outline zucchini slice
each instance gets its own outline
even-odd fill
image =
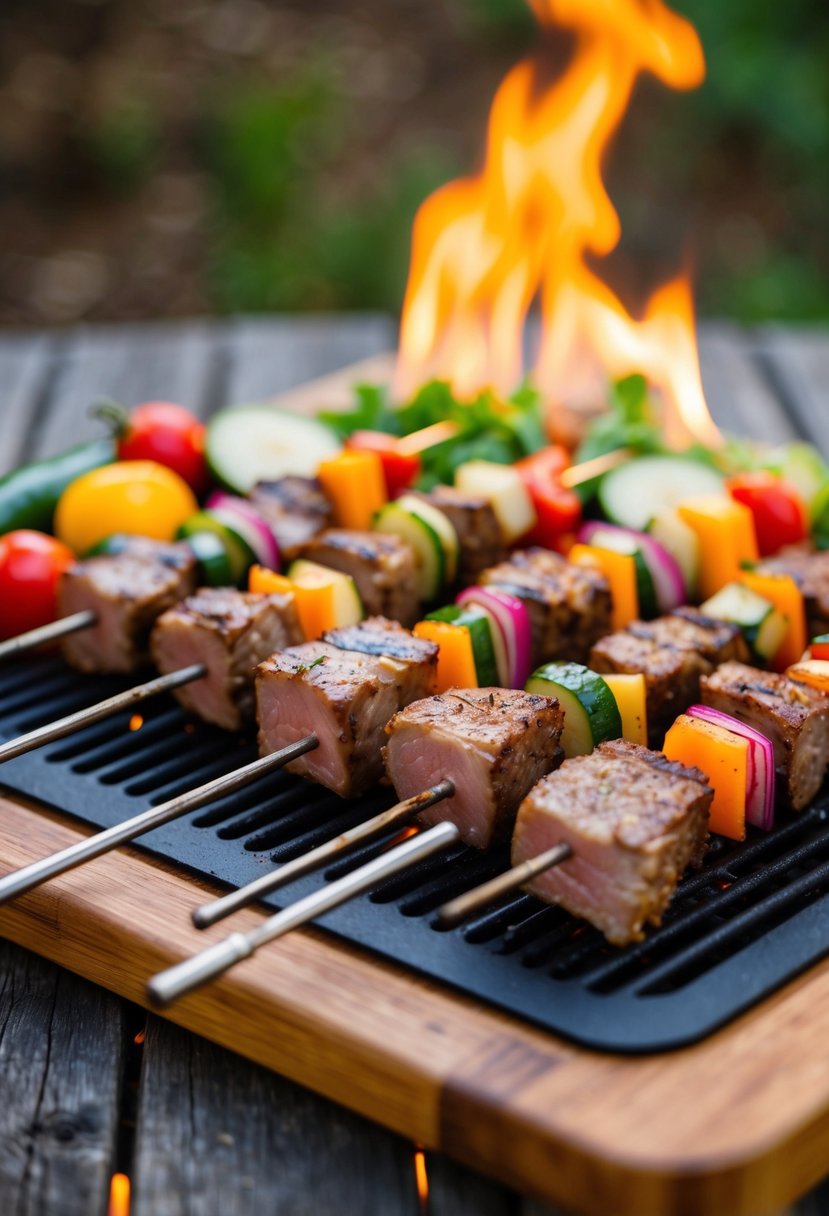
[[[615,523],[643,532],[652,519],[666,509],[677,505],[681,500],[702,495],[726,495],[722,477],[709,466],[687,457],[654,455],[636,458],[605,474],[599,486],[598,496],[604,514]]]
[[[274,480],[289,474],[311,477],[315,475],[319,463],[337,454],[342,446],[333,431],[315,419],[278,410],[263,404],[227,408],[216,413],[208,424],[205,440],[205,453],[209,469],[219,483],[238,494],[246,494],[259,480]]]
[[[203,510],[189,517],[178,529],[177,538],[190,542],[193,536],[200,533],[210,533],[218,537],[224,548],[229,566],[230,576],[228,583],[238,585],[244,577],[252,564],[256,561],[256,556],[244,539],[210,511]]]
[[[567,758],[590,753],[600,742],[622,736],[622,720],[613,692],[602,677],[580,664],[569,662],[551,662],[537,669],[526,683],[525,688],[527,692],[558,698],[565,715],[561,744]]]
[[[700,606],[700,611],[712,618],[731,622],[738,625],[752,651],[764,662],[770,662],[784,640],[788,627],[787,618],[769,601],[741,583],[734,582],[727,584]]]
[[[417,571],[418,596],[423,602],[433,602],[445,586],[453,581],[457,567],[458,549],[457,534],[448,519],[441,511],[411,495],[405,495],[380,509],[375,516],[374,525],[376,530],[398,537],[410,545],[414,552]]]
[[[221,537],[216,532],[198,531],[188,536],[187,542],[197,562],[200,585],[214,587],[228,587],[234,582],[233,574],[226,546]]]

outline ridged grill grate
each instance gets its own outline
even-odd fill
[[[507,853],[485,856],[460,846],[378,886],[373,892],[326,916],[321,922],[331,932],[591,1047],[629,1052],[662,1051],[703,1037],[826,954],[829,940],[829,804],[823,798],[806,814],[783,821],[771,836],[754,832],[743,845],[716,840],[702,870],[684,879],[662,925],[639,944],[620,950],[608,945],[595,929],[523,893],[449,932],[436,929],[432,914],[441,903],[504,868]],[[254,743],[191,721],[171,698],[146,702],[140,718],[127,713],[3,765],[0,776],[6,789],[33,797],[94,826],[106,827],[253,759]],[[141,848],[234,887],[249,882],[271,864],[285,862],[393,803],[393,794],[384,788],[353,804],[300,780],[280,773],[140,838]],[[8,666],[0,672],[0,738],[7,739],[126,687],[123,679],[80,677],[55,657]],[[351,870],[401,837],[398,830],[340,859],[323,872],[295,882],[265,903],[276,908]]]

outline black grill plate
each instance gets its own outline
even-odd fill
[[[829,806],[825,794],[807,814],[783,821],[771,836],[755,833],[742,845],[717,840],[702,871],[684,879],[662,926],[639,945],[620,950],[609,946],[599,933],[561,911],[522,894],[451,932],[437,931],[431,912],[449,897],[489,877],[506,864],[506,856],[483,856],[461,847],[385,884],[320,920],[330,932],[592,1048],[639,1053],[675,1048],[703,1037],[824,956],[829,942]],[[107,827],[254,758],[254,744],[193,721],[170,699],[159,698],[145,705],[142,722],[124,714],[2,766],[3,787],[29,796],[95,826]],[[239,886],[393,802],[386,790],[350,804],[287,774],[278,774],[142,837],[141,848],[231,886]],[[0,674],[0,738],[6,739],[127,687],[125,680],[81,677],[53,658],[7,666]],[[296,882],[267,903],[273,908],[306,894],[374,854],[387,840],[350,856],[325,872]]]

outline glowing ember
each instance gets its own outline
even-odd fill
[[[127,1175],[121,1173],[117,1173],[112,1176],[108,1212],[108,1216],[129,1216],[130,1206],[130,1181]]]
[[[421,1149],[417,1149],[414,1154],[414,1162],[415,1178],[421,1215],[426,1216],[429,1209],[429,1184],[425,1152]]]
[[[138,1031],[134,1037],[134,1045],[141,1046],[145,1042],[146,1036],[146,1029],[142,1029]]]
[[[523,375],[523,332],[530,305],[540,302],[543,338],[532,377],[549,401],[599,400],[606,380],[640,370],[663,395],[669,441],[680,447],[692,438],[716,445],[720,437],[706,409],[699,372],[690,288],[682,277],[653,294],[641,319],[635,319],[587,264],[587,258],[607,255],[620,241],[621,224],[602,180],[601,163],[628,105],[638,74],[648,71],[675,90],[696,87],[704,77],[703,51],[692,25],[658,0],[529,0],[542,26],[558,25],[575,33],[574,51],[566,69],[551,85],[544,82],[540,60],[528,59],[512,70],[501,84],[490,112],[484,168],[479,175],[449,183],[426,200],[415,219],[410,270],[404,305],[395,389],[404,396],[432,375],[448,379],[461,397],[486,387],[509,391]]]
[[[128,729],[133,732],[140,730],[144,723],[144,719],[141,714],[135,713],[130,718]]]

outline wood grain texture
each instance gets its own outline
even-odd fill
[[[66,340],[49,387],[48,399],[31,447],[31,456],[46,457],[104,433],[101,422],[90,416],[90,404],[102,395],[113,398],[129,408],[145,400],[175,400],[203,415],[215,400],[221,399],[221,330],[207,322],[167,325],[135,325],[128,327],[98,327],[74,331]]]
[[[103,1216],[107,1208],[117,1132],[122,1045],[120,1003],[109,994],[0,941],[0,1212],[17,1216],[44,1216],[47,1212],[68,1216]]]
[[[829,435],[826,430],[829,419],[829,340],[825,329],[770,326],[759,331],[754,342],[756,356],[765,369],[770,381],[789,412],[795,419],[802,434],[812,442],[829,458]]]
[[[707,403],[718,426],[726,432],[740,436],[754,436],[779,444],[796,436],[796,430],[782,403],[768,383],[754,357],[755,347],[751,340],[733,324],[708,322],[700,325],[699,338],[701,369]]]
[[[0,476],[17,466],[24,457],[28,439],[33,433],[37,420],[37,410],[53,374],[58,348],[57,340],[45,335],[21,336],[0,338],[0,385],[2,389],[2,404],[0,408]]]
[[[411,1144],[389,1132],[195,1036],[152,1017],[146,1040],[133,1171],[135,1180],[132,1216],[215,1216],[219,1213],[248,1216],[271,1212],[286,1216],[335,1216],[347,1209],[349,1216],[374,1216],[386,1212],[401,1216],[419,1216]]]
[[[289,936],[171,1009],[171,1019],[321,1092],[326,1096],[524,1192],[581,1212],[620,1216],[753,1216],[778,1209],[822,1178],[829,1155],[829,963],[818,966],[753,1012],[703,1043],[669,1055],[639,1059],[586,1052],[326,939],[314,930]],[[0,912],[0,932],[133,1000],[142,1000],[145,977],[225,932],[220,925],[202,936],[189,926],[188,914],[204,888],[176,873],[127,852],[106,856],[37,890]],[[7,800],[0,803],[0,856],[6,870],[69,843],[80,833],[51,816]],[[254,924],[260,914],[250,909],[236,918],[239,929]]]

